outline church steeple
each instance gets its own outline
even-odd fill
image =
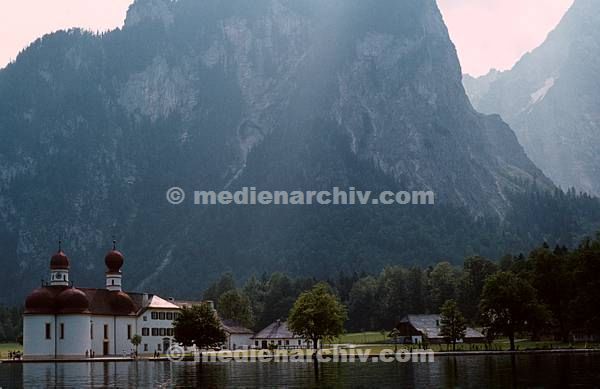
[[[50,268],[51,273],[50,276],[50,286],[69,286],[69,272],[70,264],[68,258],[62,250],[62,242],[63,241],[59,240],[58,245],[58,252],[51,257]]]
[[[111,291],[122,291],[121,280],[122,282],[121,268],[124,262],[124,258],[122,254],[116,248],[116,242],[117,241],[113,240],[113,248],[105,257],[105,263],[107,268],[106,275],[106,288]]]

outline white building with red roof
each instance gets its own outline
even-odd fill
[[[70,261],[59,246],[59,250],[50,260],[50,281],[35,290],[26,298],[23,322],[23,335],[24,357],[28,359],[60,359],[109,356],[120,356],[132,353],[136,349],[131,342],[133,336],[137,334],[143,337],[138,349],[140,354],[164,353],[173,342],[173,321],[179,313],[180,307],[173,302],[153,294],[141,293],[127,293],[122,290],[122,277],[121,268],[124,262],[124,257],[115,247],[105,256],[106,272],[106,288],[77,288],[72,285],[69,276]]]

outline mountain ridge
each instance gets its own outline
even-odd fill
[[[576,0],[555,29],[549,33],[544,43],[531,52],[524,55],[511,70],[489,74],[477,79],[465,77],[464,84],[474,106],[483,113],[498,113],[511,125],[533,161],[559,185],[566,189],[570,187],[596,195],[600,194],[600,160],[595,156],[594,147],[600,140],[600,119],[597,112],[598,86],[596,72],[600,65],[600,36],[596,27],[600,21],[600,3],[587,0]]]
[[[525,155],[512,130],[496,115],[481,115],[473,109],[463,89],[459,62],[435,1],[296,1],[274,0],[244,1],[138,0],[130,7],[124,27],[98,36],[77,30],[51,34],[35,42],[0,73],[0,214],[4,238],[0,245],[7,258],[1,262],[16,264],[0,278],[5,285],[26,289],[47,273],[47,259],[59,235],[68,242],[77,283],[102,284],[102,258],[114,234],[126,255],[124,281],[133,289],[155,288],[159,292],[190,295],[225,270],[237,269],[243,276],[255,272],[279,270],[319,276],[343,268],[371,269],[403,261],[428,261],[441,257],[458,258],[477,253],[496,255],[509,247],[521,248],[544,235],[560,242],[582,232],[542,229],[531,236],[516,236],[506,225],[514,213],[514,197],[527,194],[534,185],[546,192],[554,186]],[[174,206],[167,203],[164,192],[175,185],[189,190],[216,190],[255,186],[263,190],[313,190],[352,186],[370,190],[435,190],[436,208],[258,208]]]

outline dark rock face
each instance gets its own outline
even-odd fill
[[[373,221],[380,217],[396,229],[409,212],[387,221],[385,211],[250,209],[204,209],[190,205],[172,206],[165,201],[165,190],[172,186],[203,190],[237,189],[247,184],[261,189],[302,190],[355,186],[367,190],[434,190],[439,204],[466,224],[472,215],[503,217],[511,206],[507,194],[521,191],[531,180],[547,188],[552,185],[526,156],[510,128],[497,115],[485,116],[474,111],[462,88],[460,65],[434,0],[258,0],[250,2],[239,0],[138,0],[129,10],[124,28],[98,36],[79,31],[60,32],[40,38],[0,73],[0,211],[3,249],[19,265],[4,276],[7,285],[22,285],[25,290],[47,271],[45,259],[59,234],[65,238],[72,256],[72,280],[101,284],[104,270],[101,258],[115,234],[128,258],[123,270],[125,289],[167,290],[198,293],[205,280],[228,268],[245,273],[272,270],[330,272],[355,259],[376,266],[423,254],[427,239],[417,233],[411,243],[394,233],[383,242],[363,231],[385,228]],[[453,248],[450,256],[461,256],[469,245],[439,230]],[[444,230],[443,214],[435,210],[426,223]],[[344,228],[334,223],[326,232],[318,229],[334,220],[346,221]],[[326,266],[320,257],[326,252],[337,256]]]
[[[528,155],[554,182],[565,188],[572,187],[596,195],[600,195],[600,154],[596,151],[600,141],[600,80],[598,73],[600,66],[600,3],[592,0],[577,0],[557,27],[540,47],[527,54],[509,72],[493,72],[486,76],[476,79],[466,76],[464,84],[475,107],[482,112],[500,114],[516,132]]]

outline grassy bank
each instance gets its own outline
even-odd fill
[[[384,343],[390,339],[387,336],[388,332],[363,332],[359,333],[350,333],[344,334],[337,338],[332,341],[332,343],[351,344],[359,344]]]
[[[0,359],[4,359],[8,358],[8,353],[11,351],[22,351],[22,345],[21,345],[17,343],[0,343]]]
[[[391,340],[387,336],[387,332],[363,332],[361,333],[347,333],[333,340],[331,343],[348,344],[372,345],[378,349],[394,347],[393,343],[387,343]],[[517,350],[539,350],[562,349],[569,349],[600,348],[600,344],[579,342],[575,343],[565,343],[558,341],[543,341],[517,340],[516,344]],[[484,343],[460,344],[456,344],[456,351],[507,351],[511,348],[508,339],[501,338],[496,340],[490,345]],[[427,347],[436,352],[452,351],[452,346],[444,344],[431,344]],[[410,349],[411,348],[420,348],[416,345],[404,345],[398,344],[398,348]]]

